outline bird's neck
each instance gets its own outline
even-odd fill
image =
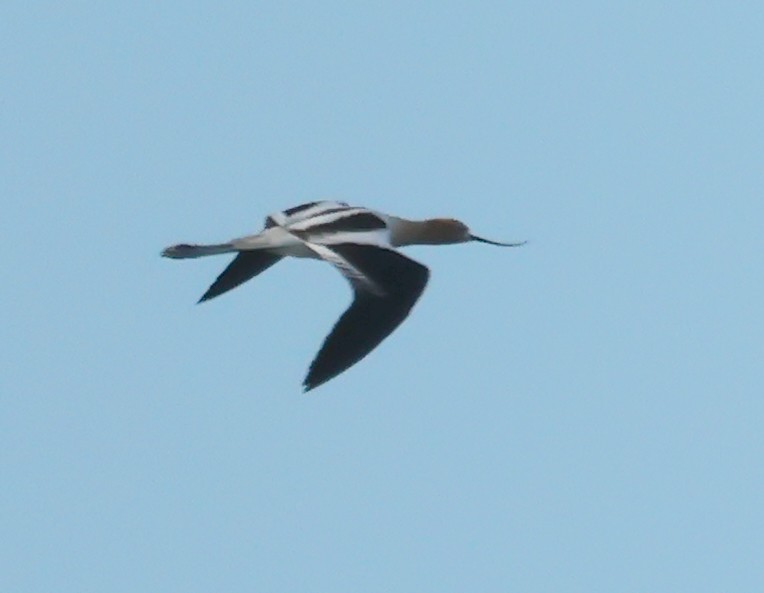
[[[438,245],[444,243],[443,239],[437,228],[431,224],[431,220],[412,220],[396,217],[390,217],[390,241],[393,246],[398,247],[412,245]]]

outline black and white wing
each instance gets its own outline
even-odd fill
[[[282,259],[282,256],[264,250],[250,250],[240,252],[222,272],[199,300],[199,304],[221,295],[235,288],[258,275]],[[334,213],[346,210],[350,207],[346,203],[331,201],[309,203],[287,209],[281,212],[274,213],[266,217],[264,228],[266,230],[275,226],[287,227],[293,224],[299,224],[327,213]]]
[[[347,203],[335,201],[319,201],[315,202],[311,202],[270,214],[266,219],[266,228],[276,225],[284,227],[307,220],[316,216],[329,212],[336,212],[350,208]]]
[[[354,292],[354,300],[332,329],[312,363],[304,382],[305,392],[313,389],[338,375],[365,357],[401,324],[423,292],[429,277],[429,269],[391,249],[365,244],[343,243],[330,245],[312,246],[323,258],[336,266],[350,282]]]

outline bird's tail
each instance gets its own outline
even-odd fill
[[[234,247],[232,243],[222,243],[220,244],[210,244],[206,245],[190,244],[179,244],[173,245],[164,249],[161,254],[164,257],[176,259],[182,259],[195,258],[214,255],[237,252],[238,250]]]

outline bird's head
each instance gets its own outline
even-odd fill
[[[422,239],[425,243],[434,245],[445,244],[453,244],[474,241],[485,243],[498,246],[513,247],[524,245],[527,241],[508,243],[493,241],[474,235],[466,224],[456,219],[444,218],[426,220]]]

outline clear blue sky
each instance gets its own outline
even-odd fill
[[[441,2],[302,2],[5,2],[0,10],[0,262],[3,274],[0,319],[0,591],[18,593],[270,591],[363,592],[758,592],[764,590],[764,222],[764,11],[760,2]],[[320,198],[336,198],[407,217],[456,216],[494,240],[531,240],[523,249],[504,250],[480,244],[406,251],[432,269],[431,282],[409,321],[364,362],[307,396],[299,384],[316,349],[351,297],[347,285],[331,267],[301,260],[283,263],[237,291],[199,307],[194,304],[228,259],[175,262],[159,258],[160,248],[178,241],[218,241],[257,229],[268,212]]]

